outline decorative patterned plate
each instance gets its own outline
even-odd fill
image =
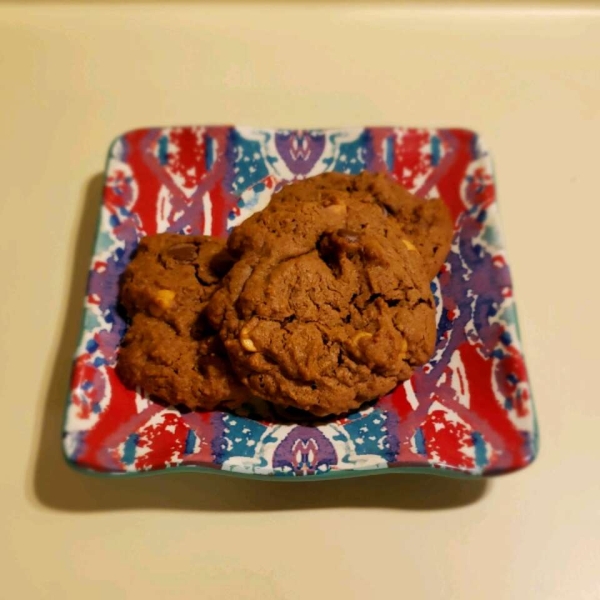
[[[63,441],[66,458],[73,465],[89,471],[117,474],[136,474],[167,469],[186,469],[291,478],[296,476],[329,477],[400,471],[479,475],[506,472],[527,466],[537,455],[537,425],[521,347],[510,276],[500,235],[491,160],[475,132],[459,129],[364,128],[360,129],[280,130],[218,126],[133,130],[116,139],[110,147],[99,225],[89,278],[80,343],[76,352],[64,424]],[[457,227],[452,250],[438,278],[432,284],[437,303],[438,339],[435,355],[412,379],[364,411],[319,425],[282,423],[268,414],[237,416],[226,412],[191,412],[163,406],[123,387],[114,370],[117,349],[126,324],[117,309],[118,279],[141,236],[165,231],[226,236],[229,229],[268,203],[271,194],[285,182],[331,170],[354,173],[365,169],[390,172],[404,186],[423,197],[441,194],[453,213]]]

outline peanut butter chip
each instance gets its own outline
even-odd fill
[[[400,350],[400,356],[399,354],[400,359],[404,359],[406,356],[408,348],[408,344],[406,339],[402,337],[402,340]]]
[[[242,328],[239,338],[240,343],[245,350],[249,352],[256,352],[258,350],[250,336],[250,327],[247,325]]]
[[[329,214],[334,215],[342,215],[346,214],[347,210],[347,206],[344,204],[332,204],[326,207],[325,208],[325,209]]]
[[[155,294],[151,308],[151,312],[156,315],[160,315],[164,311],[168,309],[173,303],[175,296],[175,292],[171,290],[160,290]]]
[[[362,339],[367,339],[372,337],[372,334],[367,332],[361,331],[363,332],[358,332],[352,339],[353,344],[358,344],[358,342]]]

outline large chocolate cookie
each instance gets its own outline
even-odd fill
[[[224,402],[234,403],[247,393],[234,376],[219,338],[205,319],[204,311],[208,302],[231,266],[232,260],[225,248],[225,241],[203,236],[184,236],[173,234],[160,234],[144,238],[140,243],[134,258],[127,268],[121,280],[121,302],[133,321],[123,339],[118,357],[117,370],[124,383],[130,387],[141,386],[146,392],[172,404],[184,404],[191,408],[211,409]]]
[[[349,175],[332,172],[323,174],[288,185],[273,196],[271,203],[288,202],[313,202],[327,195],[327,190],[346,191],[352,196],[359,194],[362,198],[366,195],[397,217],[404,230],[406,238],[412,242],[421,254],[429,276],[434,277],[442,266],[450,249],[454,230],[450,212],[442,199],[423,200],[412,194],[385,174],[365,172],[355,175]]]
[[[397,221],[368,197],[360,198],[345,191],[326,190],[318,202],[276,203],[251,217],[232,233],[228,245],[235,255],[241,256],[209,303],[207,314],[214,326],[218,328],[232,363],[241,379],[256,395],[273,402],[306,410],[321,416],[346,412],[388,392],[411,375],[413,368],[426,362],[433,351],[435,336],[434,305],[421,257],[410,241],[405,239]]]

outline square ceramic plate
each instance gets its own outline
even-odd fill
[[[137,474],[167,469],[227,472],[260,477],[336,477],[397,471],[479,475],[507,472],[527,466],[537,453],[537,425],[520,342],[510,276],[500,235],[491,159],[474,132],[458,129],[367,128],[355,129],[289,130],[199,126],[136,130],[115,139],[109,152],[99,223],[85,300],[81,339],[76,352],[63,432],[64,451],[70,464],[89,471],[117,474]],[[141,236],[165,231],[226,236],[229,229],[266,205],[272,193],[285,182],[331,170],[354,174],[364,169],[389,172],[403,185],[424,198],[441,195],[455,216],[455,238],[445,266],[432,284],[437,304],[438,338],[435,356],[408,381],[372,406],[348,417],[317,425],[282,423],[268,417],[232,415],[226,412],[189,412],[157,404],[142,394],[125,389],[114,372],[117,349],[126,325],[117,309],[118,280]]]

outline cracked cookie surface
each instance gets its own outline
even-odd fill
[[[228,245],[233,254],[240,257],[210,301],[207,310],[208,317],[220,334],[238,376],[256,395],[274,403],[299,408],[320,416],[344,413],[392,390],[398,382],[409,378],[414,368],[428,360],[433,350],[435,339],[434,303],[421,257],[396,220],[367,194],[327,189],[316,201],[276,202],[251,217],[232,232]]]
[[[352,196],[357,196],[370,199],[386,209],[398,219],[406,236],[421,254],[428,274],[432,278],[438,273],[446,258],[451,246],[454,230],[454,226],[450,212],[443,200],[439,198],[424,200],[411,193],[384,173],[375,173],[364,171],[357,175],[352,175],[330,172],[286,185],[272,197],[271,204],[314,201],[327,196],[327,192],[332,190],[348,192]]]
[[[235,378],[220,339],[205,317],[205,307],[233,262],[222,240],[205,236],[186,236],[166,233],[147,237],[141,240],[135,255],[122,277],[120,299],[132,322],[122,341],[118,357],[117,370],[123,382],[129,387],[141,386],[145,392],[171,404],[184,404],[190,408],[211,409],[222,403],[233,405],[247,396],[247,392]]]

